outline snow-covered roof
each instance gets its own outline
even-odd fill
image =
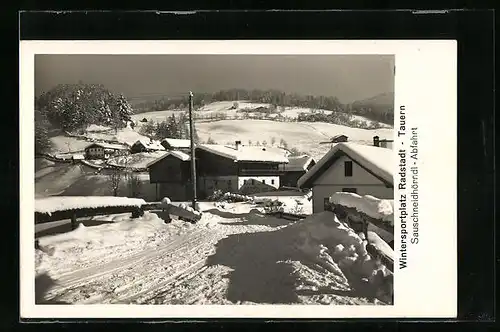
[[[73,159],[82,160],[80,159],[85,159],[84,155],[82,154],[73,154],[72,157]]]
[[[105,207],[122,206],[141,206],[147,203],[142,199],[124,197],[104,196],[54,196],[39,199],[35,199],[35,212],[51,214],[49,213],[60,211],[76,209]]]
[[[211,144],[200,144],[197,148],[237,161],[248,161],[265,162],[288,163],[288,159],[285,155],[285,151],[281,150],[280,152],[275,148],[268,148],[260,146],[252,146],[240,145],[237,149],[236,146],[231,146]]]
[[[142,144],[146,149],[153,150],[160,150],[158,151],[165,150],[165,149],[161,144],[160,142],[156,140],[152,140],[146,137],[145,137],[136,141],[134,144]]]
[[[105,149],[124,150],[128,149],[128,147],[124,145],[119,144],[115,144],[99,142],[95,142],[88,145],[85,149],[86,149],[92,146],[99,146]]]
[[[315,179],[322,174],[329,167],[330,161],[339,156],[339,152],[342,152],[350,158],[375,175],[388,183],[393,184],[394,162],[394,157],[393,150],[384,148],[347,142],[334,144],[332,148],[306,173],[298,180],[298,187],[301,187]]]
[[[283,171],[303,171],[307,170],[307,168],[314,160],[311,156],[305,155],[301,155],[303,156],[298,156],[288,157],[289,163],[285,165],[279,165],[279,169]]]
[[[148,163],[146,167],[149,167],[154,164],[171,155],[181,160],[182,161],[187,161],[191,160],[191,159],[190,155],[180,151],[169,151],[164,155],[159,158],[152,161],[153,162]]]
[[[187,139],[179,139],[169,138],[165,138],[160,142],[165,142],[170,146],[174,148],[190,148],[191,141]]]

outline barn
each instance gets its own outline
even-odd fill
[[[159,200],[164,197],[168,197],[173,200],[178,201],[185,201],[192,198],[190,182],[191,178],[190,168],[191,166],[191,157],[186,153],[179,151],[170,151],[163,156],[155,160],[147,165],[150,177],[150,183],[156,184],[156,198]]]
[[[288,157],[289,163],[280,165],[278,169],[282,172],[280,175],[280,182],[281,186],[292,187],[297,187],[298,179],[302,176],[314,166],[316,162],[311,156],[304,155],[298,156]]]

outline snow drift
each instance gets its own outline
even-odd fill
[[[388,303],[392,303],[393,285],[393,273],[377,259],[372,258],[367,251],[368,241],[363,239],[350,228],[338,220],[333,212],[325,211],[298,222],[290,227],[295,228],[298,239],[297,249],[305,255],[306,261],[312,262],[322,273],[324,277],[329,277],[351,288]],[[300,271],[305,269],[298,269],[298,276],[307,285],[313,284],[309,278]],[[374,235],[369,233],[369,237]]]
[[[394,226],[394,200],[381,199],[368,195],[362,196],[352,193],[339,192],[332,195],[329,200],[330,203],[347,207],[354,208],[359,212],[363,213],[375,219],[378,219],[388,223],[392,226]]]

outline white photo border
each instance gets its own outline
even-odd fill
[[[171,41],[146,40],[142,41],[20,41],[20,277],[20,318],[310,318],[455,318],[457,314],[457,211],[457,42],[453,40],[291,40]],[[340,54],[374,54],[395,55],[395,97],[394,112],[395,122],[394,153],[402,146],[410,146],[409,135],[398,137],[401,105],[406,110],[406,128],[418,127],[419,227],[419,243],[407,247],[407,268],[399,269],[398,259],[401,250],[399,212],[395,214],[395,257],[394,305],[385,306],[265,305],[35,305],[34,294],[35,265],[34,258],[34,139],[34,58],[36,54],[273,54]],[[398,190],[398,177],[395,176],[395,213],[398,209],[397,198],[404,191]]]

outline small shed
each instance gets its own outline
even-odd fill
[[[338,134],[330,138],[330,140],[324,142],[320,142],[320,144],[330,144],[346,142],[348,141],[348,137],[347,136],[342,134]]]

